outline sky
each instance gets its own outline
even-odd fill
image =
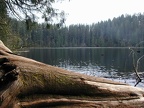
[[[64,1],[55,5],[55,7],[61,10],[64,10],[66,14],[67,13],[66,17],[66,21],[65,23],[66,25],[75,24],[89,24],[96,23],[102,21],[108,20],[109,19],[113,19],[115,17],[121,16],[123,14],[129,14],[131,15],[140,13],[144,13],[144,0],[69,0],[64,0]]]

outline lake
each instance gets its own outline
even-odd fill
[[[135,64],[137,60],[137,59],[143,55],[144,53],[144,48],[133,48],[133,50],[135,53],[134,59],[133,59],[131,50],[128,48],[76,48],[66,47],[64,48],[31,48],[28,49],[27,48],[28,52],[21,52],[21,55],[26,57],[31,58],[44,63],[63,68],[68,70],[85,74],[94,76],[98,76],[108,78],[116,81],[123,82],[127,83],[134,86],[136,82],[136,78],[134,74],[133,61],[135,58]],[[143,57],[140,61],[139,66],[139,72],[143,72],[144,70],[143,61],[144,63],[144,59]],[[137,85],[137,86],[142,87],[144,87],[144,82],[142,82]],[[143,77],[144,79],[144,76],[142,76]]]

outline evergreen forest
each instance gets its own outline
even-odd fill
[[[50,27],[46,27],[47,25],[43,23],[44,24],[40,24],[36,23],[33,25],[31,25],[31,29],[27,30],[25,21],[18,21],[15,19],[11,19],[10,23],[11,27],[13,33],[16,34],[19,39],[17,45],[21,47],[136,47],[134,46],[143,47],[144,45],[142,44],[138,45],[138,43],[144,41],[144,14],[138,13],[140,14],[128,15],[122,15],[116,18],[110,19],[89,25],[80,24],[74,25],[65,26],[58,28],[54,26]]]

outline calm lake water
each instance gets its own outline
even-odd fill
[[[21,55],[26,57],[34,59],[41,62],[66,69],[71,71],[75,71],[81,73],[88,74],[86,75],[98,76],[107,78],[121,82],[123,82],[127,83],[131,85],[135,85],[136,81],[136,78],[134,74],[133,61],[131,51],[129,48],[31,48],[27,50],[29,51],[27,52],[22,52]],[[144,54],[144,48],[134,48],[135,56],[135,61]],[[143,57],[140,61],[139,66],[139,72],[143,72],[144,70],[143,61],[144,63],[144,59]],[[139,87],[144,87],[144,82],[138,84]],[[144,79],[144,76],[142,76],[143,77]]]

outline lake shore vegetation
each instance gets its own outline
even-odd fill
[[[26,30],[24,21],[18,21],[14,19],[11,20],[11,27],[12,31],[20,36],[21,42],[20,46],[23,47],[73,47],[133,47],[137,46],[138,47],[144,47],[143,43],[138,46],[136,45],[140,42],[143,41],[144,33],[143,29],[144,25],[143,18],[144,20],[144,15],[142,14],[135,14],[133,15],[122,15],[116,18],[110,19],[106,21],[103,21],[89,25],[79,24],[76,25],[62,26],[59,29],[55,26],[50,27],[52,28],[47,29],[45,23],[39,24],[37,23],[34,28],[30,31]]]

